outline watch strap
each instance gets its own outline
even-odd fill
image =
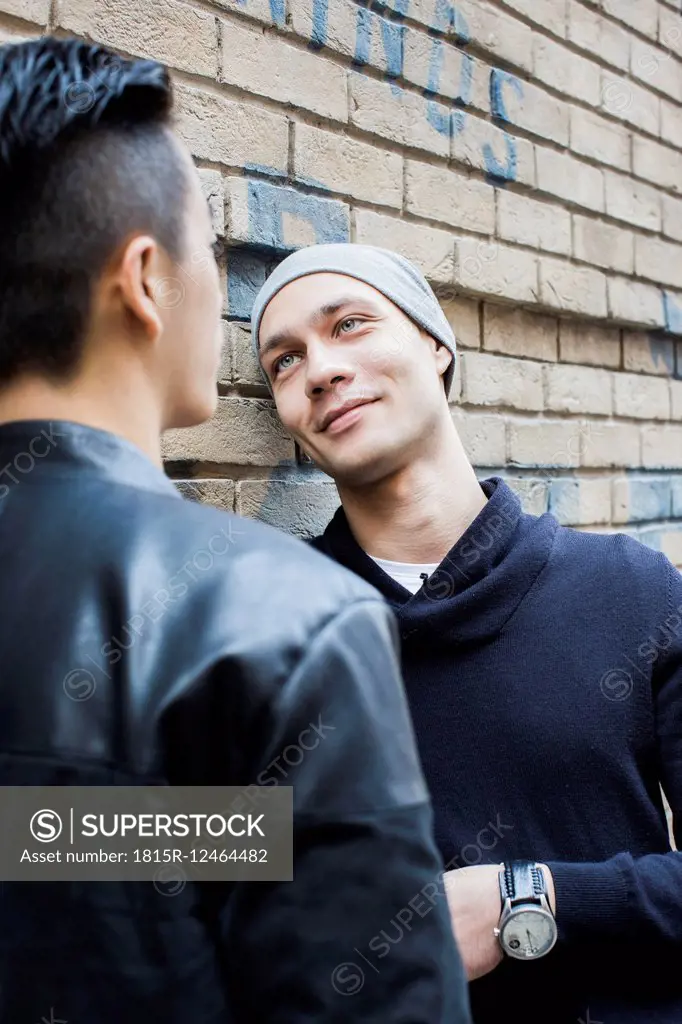
[[[534,862],[522,860],[517,860],[509,862],[505,862],[499,876],[500,891],[503,905],[508,899],[513,907],[514,903],[539,902],[541,897],[546,894],[546,888],[544,876],[541,868]]]

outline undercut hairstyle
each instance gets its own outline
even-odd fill
[[[25,43],[0,47],[0,388],[27,371],[62,383],[75,375],[80,363],[89,320],[93,287],[115,253],[136,233],[150,234],[173,260],[181,260],[184,243],[184,217],[189,184],[182,155],[170,129],[172,90],[167,70],[157,62],[125,60],[107,49],[77,40],[45,37]]]

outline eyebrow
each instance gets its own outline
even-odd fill
[[[359,303],[371,314],[378,315],[380,311],[377,306],[373,304],[371,300],[358,296],[348,295],[324,304],[312,313],[307,322],[312,326],[317,326],[330,317],[336,314],[344,307]],[[260,357],[261,361],[273,350],[285,344],[297,341],[295,332],[288,329],[283,329],[268,338],[260,348]]]

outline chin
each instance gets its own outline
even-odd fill
[[[214,393],[187,402],[176,409],[169,426],[175,429],[181,429],[197,426],[212,418],[218,407],[218,394],[216,389]]]
[[[386,459],[375,454],[360,457],[356,454],[347,460],[338,460],[333,464],[317,464],[339,484],[354,488],[374,485],[390,474],[390,469],[386,463]]]

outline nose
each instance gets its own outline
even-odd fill
[[[314,346],[309,344],[307,354],[306,393],[308,398],[318,397],[325,392],[345,388],[352,382],[355,376],[354,370],[342,356],[338,349],[333,350],[324,345]]]

